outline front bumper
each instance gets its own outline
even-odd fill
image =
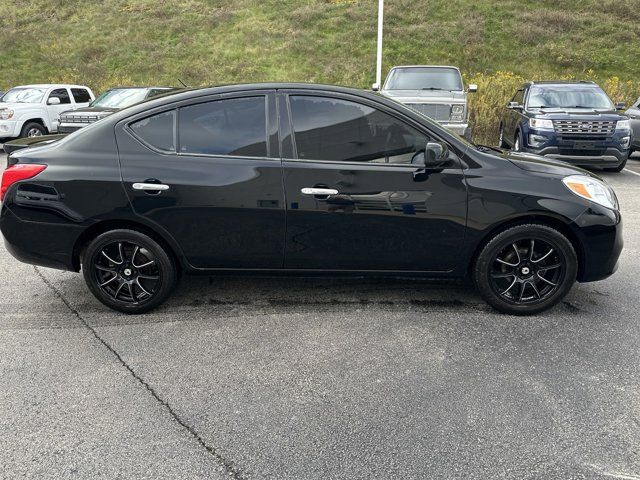
[[[469,125],[466,123],[458,123],[442,122],[438,122],[439,124],[448,129],[459,135],[463,136],[467,133],[469,129]]]
[[[20,134],[21,125],[17,121],[11,120],[0,120],[0,138],[14,138],[19,136]]]
[[[89,123],[60,123],[58,126],[58,132],[66,134],[74,132],[81,129],[82,128],[87,126],[91,124]]]
[[[577,252],[581,257],[581,268],[578,274],[578,282],[588,282],[602,280],[613,274],[618,269],[618,262],[623,246],[622,218],[619,212],[594,204],[594,205],[577,218],[574,223],[574,231],[581,245],[581,251]]]

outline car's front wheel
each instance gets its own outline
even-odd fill
[[[45,135],[47,133],[45,127],[39,123],[33,122],[27,122],[21,129],[20,137],[36,137]]]
[[[575,251],[571,243],[562,233],[548,226],[537,224],[524,224],[509,228],[497,234],[486,243],[481,250],[474,265],[473,273],[474,281],[479,292],[485,301],[501,312],[519,315],[537,314],[560,302],[570,290],[576,279],[578,262]]]
[[[82,259],[83,275],[90,290],[98,300],[110,308],[126,313],[133,314],[144,313],[158,306],[168,298],[175,286],[177,279],[177,269],[165,248],[152,238],[138,231],[121,229],[109,231],[98,236],[87,246]]]

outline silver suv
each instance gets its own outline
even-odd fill
[[[382,94],[408,106],[429,117],[471,141],[472,133],[468,123],[469,113],[467,93],[477,91],[477,85],[471,84],[465,92],[461,73],[457,67],[449,66],[396,66],[391,69],[381,90]],[[380,85],[374,84],[372,88],[376,91],[380,90]]]

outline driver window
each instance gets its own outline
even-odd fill
[[[525,90],[522,89],[518,90],[512,99],[512,102],[516,102],[520,105],[523,105],[524,101],[524,91]]]
[[[293,129],[299,159],[344,162],[361,162],[395,164],[404,164],[419,163],[429,140],[427,136],[400,120],[386,113],[365,105],[341,99],[326,97],[291,95],[290,101]]]
[[[49,96],[49,99],[54,98],[59,98],[60,102],[60,104],[69,104],[71,103],[69,94],[66,88],[62,88],[58,89],[53,89]]]

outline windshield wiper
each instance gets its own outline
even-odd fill
[[[437,87],[425,87],[421,89],[424,90],[439,90],[437,91],[445,90],[445,89]]]

